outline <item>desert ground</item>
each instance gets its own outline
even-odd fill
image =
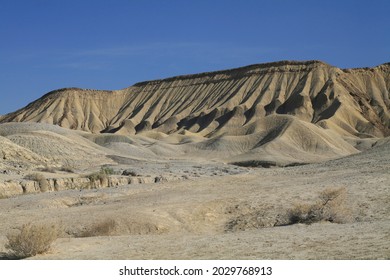
[[[388,259],[390,255],[390,141],[381,140],[374,148],[350,156],[319,163],[287,167],[240,167],[213,161],[199,160],[169,159],[156,162],[146,160],[133,163],[111,165],[117,171],[132,169],[138,173],[153,174],[162,173],[187,175],[181,180],[126,185],[97,189],[79,189],[17,195],[0,201],[0,248],[3,258],[7,258],[7,251],[4,247],[9,232],[28,222],[59,225],[61,229],[60,237],[55,242],[49,252],[31,258],[38,259]],[[346,188],[346,194],[340,214],[343,221],[339,224],[325,221],[309,224],[297,224],[285,225],[283,221],[287,212],[294,204],[314,201],[320,192],[328,188]]]
[[[10,237],[26,224],[53,226],[57,236],[49,251],[28,257],[32,259],[390,259],[390,63],[371,68],[341,69],[319,61],[296,62],[282,61],[140,83],[122,90],[104,91],[70,88],[53,91],[17,111],[0,117],[0,259],[14,258],[7,245]]]

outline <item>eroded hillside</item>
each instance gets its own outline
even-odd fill
[[[141,132],[153,130],[169,134],[175,132],[186,130],[210,137],[216,135],[232,135],[237,134],[235,129],[247,126],[268,115],[277,114],[285,114],[292,115],[303,121],[314,123],[325,128],[332,128],[342,135],[369,136],[383,137],[389,134],[389,110],[390,64],[385,64],[371,69],[353,69],[343,70],[318,61],[297,62],[283,61],[281,62],[255,65],[229,70],[175,77],[161,80],[140,83],[122,90],[110,91],[85,90],[74,88],[58,90],[47,94],[38,100],[15,112],[4,116],[2,122],[23,121],[41,122],[55,124],[68,128],[94,132],[111,132],[129,135]],[[247,133],[240,130],[238,134]]]
[[[130,157],[198,157],[251,165],[283,165],[321,161],[353,154],[364,148],[369,148],[376,140],[390,135],[389,91],[390,85],[390,64],[384,64],[373,68],[341,69],[319,61],[295,62],[291,60],[272,63],[253,65],[229,70],[174,77],[166,79],[139,83],[125,89],[112,91],[87,90],[72,88],[53,91],[17,111],[1,117],[0,122],[35,122],[61,126],[65,128],[103,135],[104,154],[110,154],[107,148]],[[35,152],[45,150],[38,147],[41,139],[52,148],[62,141],[72,146],[71,142],[63,137],[45,132],[35,132],[21,135],[6,135],[9,141]],[[97,137],[82,135],[94,145]],[[50,150],[48,154],[40,153],[47,158],[54,158]],[[122,136],[126,138],[108,138],[108,134]],[[375,139],[368,141],[360,139]]]

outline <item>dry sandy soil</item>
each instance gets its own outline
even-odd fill
[[[341,69],[319,61],[282,61],[273,63],[253,65],[235,69],[169,78],[162,80],[139,83],[122,90],[104,91],[71,88],[53,91],[15,112],[0,117],[0,257],[5,259],[11,257],[5,247],[7,236],[25,223],[58,225],[60,235],[48,253],[32,257],[36,259],[390,259],[390,64],[386,63],[373,68]],[[333,191],[340,195],[328,203],[324,195]]]
[[[33,257],[37,259],[390,259],[390,145],[388,140],[381,145],[359,154],[323,163],[281,168],[240,168],[241,174],[217,176],[202,176],[196,179],[166,183],[133,185],[95,190],[72,190],[39,194],[29,194],[1,200],[0,207],[1,224],[0,229],[0,250],[6,258],[5,236],[11,229],[28,222],[61,224],[63,232],[49,253]],[[313,201],[322,190],[329,187],[345,187],[347,191],[345,203],[347,211],[341,213],[346,218],[344,223],[319,222],[310,225],[302,224],[274,226],[294,203]],[[93,232],[97,225],[105,224],[109,229],[100,233],[107,236],[77,237],[88,231]],[[200,170],[216,167],[199,162],[195,164]],[[171,164],[172,172],[180,166]]]

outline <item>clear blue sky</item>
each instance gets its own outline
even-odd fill
[[[342,68],[374,66],[390,61],[390,0],[338,0],[316,1],[284,0],[233,0],[183,1],[143,0],[0,0],[0,114],[5,114],[20,108],[51,90],[66,87],[75,87],[101,89],[121,89],[140,81],[162,78],[178,75],[231,68],[258,63],[282,60],[304,60],[317,59]]]

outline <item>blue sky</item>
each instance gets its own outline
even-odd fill
[[[0,114],[8,113],[24,106],[52,90],[65,87],[75,87],[99,89],[121,89],[141,81],[163,78],[177,75],[232,68],[251,64],[282,60],[304,60],[317,59],[342,68],[375,66],[390,61],[390,0],[340,0],[336,1],[248,0],[233,1],[225,0],[169,1],[137,0],[0,0]]]

